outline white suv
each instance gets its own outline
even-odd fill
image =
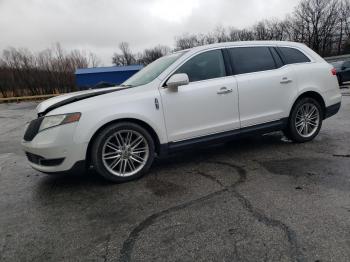
[[[248,134],[266,133],[281,130],[292,140],[296,142],[310,141],[319,133],[323,120],[337,113],[341,104],[341,95],[338,84],[335,69],[314,52],[303,44],[271,41],[272,42],[238,42],[209,45],[177,52],[161,58],[149,65],[118,87],[78,92],[62,95],[42,102],[38,107],[38,117],[29,124],[23,139],[22,145],[32,167],[45,173],[65,172],[80,167],[94,167],[99,174],[112,181],[120,182],[138,178],[148,170],[156,156],[161,156],[186,148],[225,141]]]

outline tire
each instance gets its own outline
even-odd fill
[[[124,182],[134,180],[145,174],[151,166],[155,156],[155,147],[154,142],[150,134],[141,126],[130,122],[123,122],[114,124],[108,126],[101,131],[94,140],[91,151],[91,158],[93,166],[98,173],[106,179],[112,182]]]
[[[323,115],[323,111],[321,106],[319,102],[314,99],[309,97],[305,97],[298,100],[293,107],[290,116],[289,116],[287,128],[284,131],[285,136],[294,142],[301,143],[307,142],[313,140],[318,134],[322,126]]]

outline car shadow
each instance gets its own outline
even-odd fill
[[[191,163],[206,162],[211,160],[209,159],[219,159],[225,156],[238,156],[243,153],[246,153],[252,150],[256,151],[268,147],[283,146],[291,142],[285,139],[280,132],[277,132],[266,135],[251,136],[236,140],[223,144],[219,144],[206,147],[188,150],[162,158],[156,159],[153,164],[146,177],[161,172],[163,168],[173,166],[180,167]],[[58,175],[50,175],[43,177],[40,183],[40,188],[46,190],[45,188],[52,190],[52,188],[65,190],[73,187],[106,187],[116,186],[119,185],[108,181],[99,176],[93,169],[87,170],[89,171],[79,173]],[[143,180],[143,178],[135,181]]]
[[[223,156],[231,155],[231,156],[243,154],[248,152],[252,150],[260,150],[261,148],[272,147],[278,145],[284,145],[291,142],[286,139],[280,132],[277,132],[265,135],[261,135],[249,136],[239,139],[228,142],[227,143],[217,144],[205,147],[191,149],[167,156],[166,158],[161,158],[156,160],[153,166],[162,166],[172,164],[186,164],[191,162],[206,161],[215,158],[219,158]]]
[[[43,187],[58,188],[62,188],[83,186],[87,187],[92,186],[96,187],[103,186],[113,185],[113,184],[104,179],[100,176],[93,170],[88,170],[86,171],[78,172],[66,174],[52,175],[45,175],[41,180],[41,185],[39,185]]]

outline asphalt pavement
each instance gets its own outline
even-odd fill
[[[122,184],[110,184],[92,172],[67,176],[50,176],[42,174],[30,168],[20,147],[20,143],[25,123],[35,117],[34,109],[37,103],[0,104],[0,261],[315,261],[350,261],[350,91],[345,89],[340,113],[325,121],[319,135],[314,141],[303,144],[294,144],[284,138],[281,133],[250,137],[242,140],[194,151],[190,151],[155,162],[148,175],[136,181]]]

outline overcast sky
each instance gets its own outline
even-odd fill
[[[249,27],[259,20],[273,17],[282,18],[298,4],[299,0],[0,0],[0,51],[9,46],[20,47],[25,47],[35,51],[41,50],[49,47],[56,42],[60,42],[64,48],[69,49],[75,48],[94,51],[102,61],[104,65],[111,65],[111,55],[117,50],[118,43],[122,41],[129,42],[133,50],[137,51],[160,44],[168,45],[173,47],[175,37],[184,33],[203,33],[211,31],[219,25],[224,26],[232,26],[238,28]]]

